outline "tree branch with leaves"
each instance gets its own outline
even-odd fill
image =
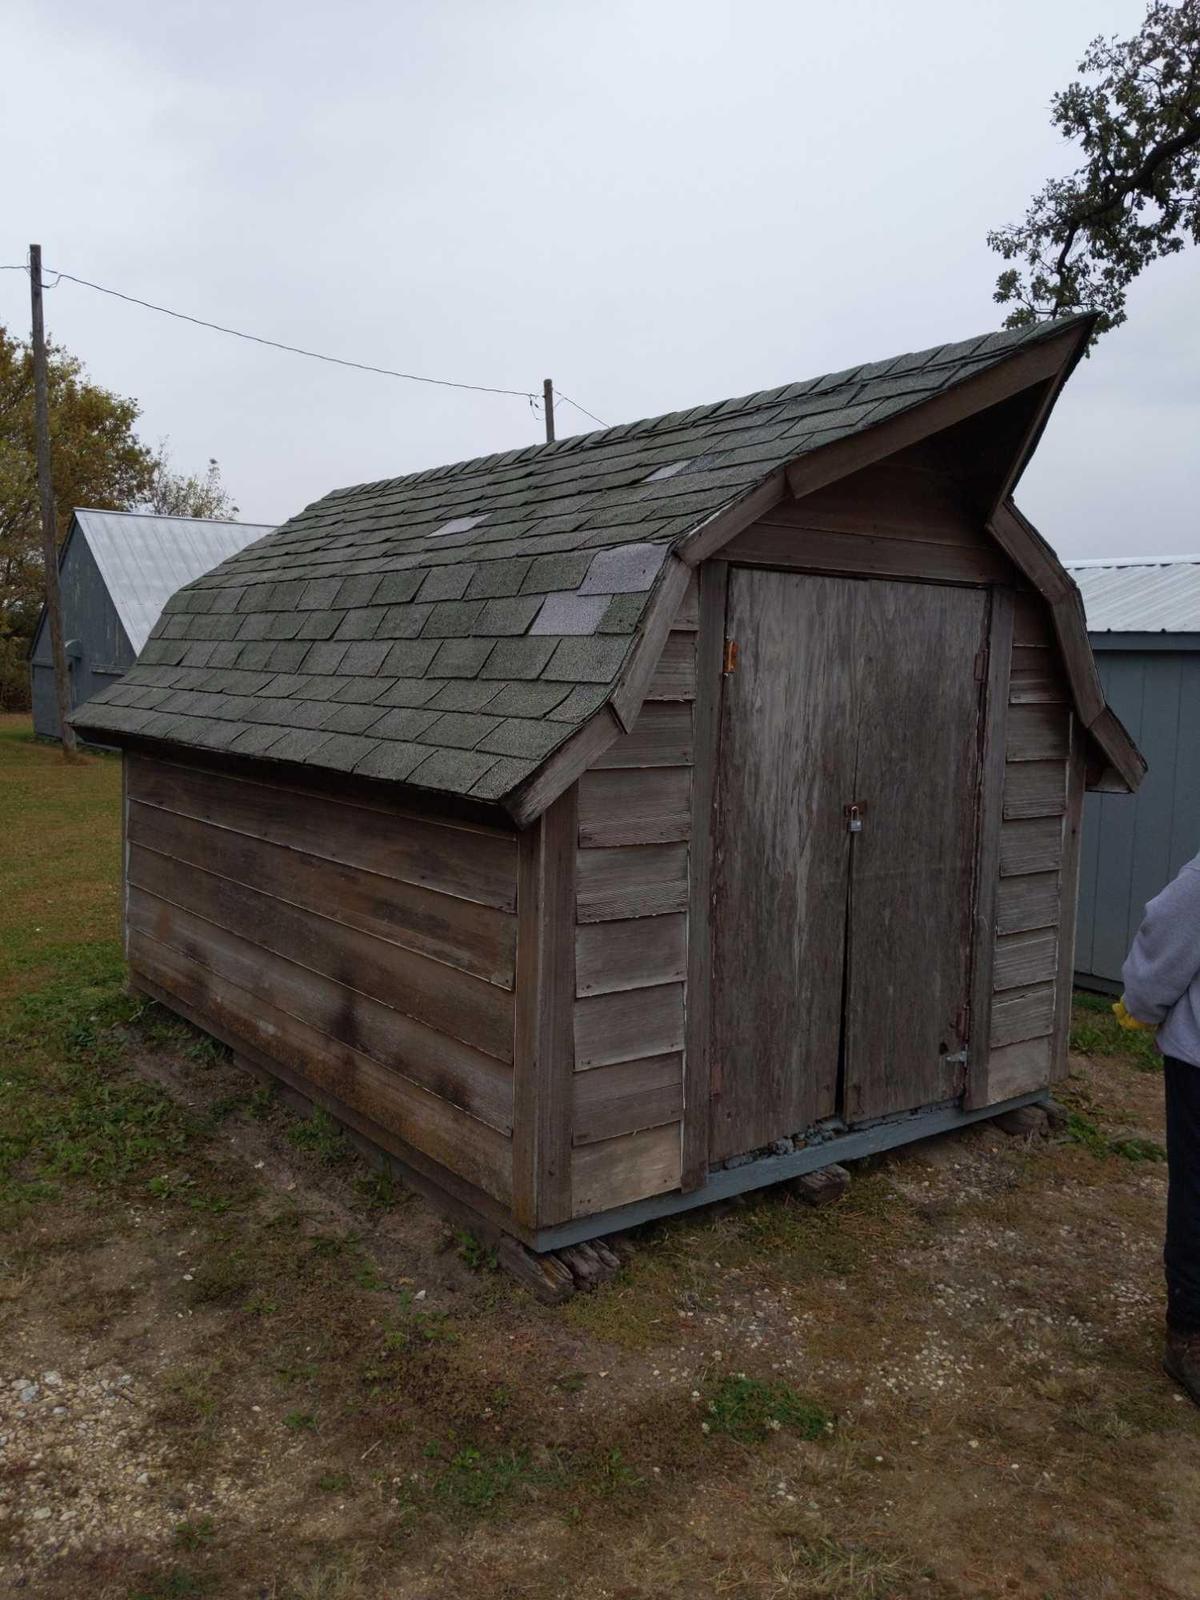
[[[1126,321],[1126,293],[1131,283],[1150,263],[1200,241],[1200,0],[1182,0],[1181,4],[1152,3],[1140,31],[1129,40],[1097,38],[1077,68],[1083,76],[1053,97],[1051,121],[1087,158],[1069,177],[1050,180],[1033,198],[1022,222],[989,232],[988,245],[1013,265],[999,274],[994,299],[1012,307],[1005,326],[1018,327],[1077,312],[1098,312],[1097,335]]]

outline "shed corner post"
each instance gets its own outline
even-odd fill
[[[1087,734],[1078,716],[1071,717],[1071,730],[1060,872],[1059,939],[1051,1065],[1051,1081],[1062,1080],[1068,1073],[1068,1049],[1073,994],[1078,890],[1080,873],[1082,822],[1086,780]]]
[[[699,613],[689,860],[686,1008],[681,1188],[686,1192],[700,1188],[706,1180],[710,1143],[711,1048],[713,967],[711,930],[713,885],[712,880],[713,816],[716,802],[728,573],[728,562],[711,558],[699,567]]]
[[[519,836],[513,1107],[513,1214],[525,1231],[569,1220],[571,1213],[571,1156],[573,1121],[576,849],[578,825],[578,788],[574,784]]]
[[[988,1078],[993,980],[996,938],[996,902],[1000,865],[1000,832],[1003,813],[1007,729],[1014,623],[1014,592],[1005,586],[992,586],[988,627],[987,662],[984,694],[974,903],[972,918],[972,951],[969,1003],[968,1065],[964,1104],[970,1111],[990,1104]]]

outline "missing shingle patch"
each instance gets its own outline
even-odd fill
[[[642,481],[646,482],[652,482],[670,479],[683,471],[691,464],[693,457],[687,459],[662,466],[649,473]]]
[[[578,591],[580,595],[611,595],[646,591],[651,587],[666,555],[666,544],[638,543],[603,549],[595,556]]]
[[[593,634],[609,605],[611,598],[609,594],[583,595],[572,591],[551,594],[547,596],[529,631],[535,635],[581,636]]]
[[[474,516],[460,517],[452,519],[431,532],[427,537],[434,538],[441,538],[449,535],[468,531],[475,527],[485,520],[486,513]]]

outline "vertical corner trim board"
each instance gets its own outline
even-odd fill
[[[697,681],[698,579],[691,574],[640,711],[630,730],[605,752],[578,781],[577,886],[574,908],[573,1101],[571,1116],[571,1210],[575,1217],[660,1193],[679,1186],[681,1167],[689,861],[693,803],[694,715]]]
[[[563,1221],[571,1215],[571,1142],[574,1111],[573,1077],[575,984],[575,865],[578,824],[578,784],[565,791],[520,837],[518,902],[517,983],[514,1054],[513,1211],[517,1223],[529,1230]]]

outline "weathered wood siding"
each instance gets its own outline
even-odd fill
[[[687,948],[687,917],[696,670],[697,602],[694,582],[684,598],[636,722],[578,781],[571,1214],[584,1215],[671,1189],[680,1184]]]
[[[338,798],[273,781],[253,781],[202,768],[131,754],[126,767],[127,940],[130,969],[222,1036],[245,1044],[393,1137],[505,1204],[511,1199],[516,922],[518,844],[512,833],[410,815],[387,803]]]
[[[1070,695],[1043,602],[1028,593],[1016,596],[1005,739],[1005,765],[995,908],[995,935],[986,1086],[975,1095],[991,1103],[1047,1084],[1060,1068],[1064,1051],[1071,978],[1069,949],[1078,854],[1078,825],[1082,753],[1074,736]]]

